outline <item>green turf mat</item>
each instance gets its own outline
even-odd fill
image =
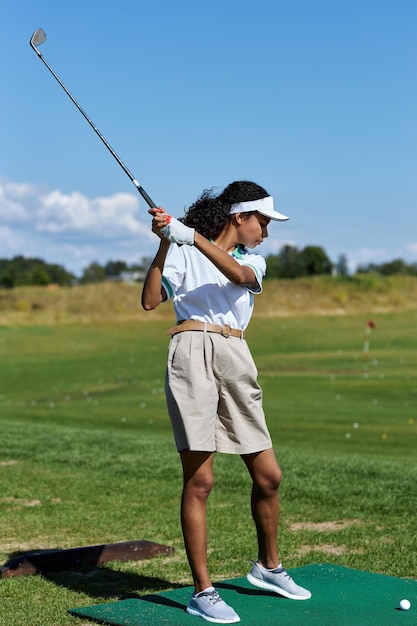
[[[223,599],[234,608],[241,618],[242,625],[255,626],[263,625],[296,626],[310,625],[331,626],[374,626],[404,624],[417,624],[417,581],[377,574],[326,564],[321,564],[292,569],[291,574],[297,582],[311,590],[312,598],[306,601],[289,600],[253,587],[243,578],[229,580],[215,583]],[[116,626],[133,626],[201,624],[204,620],[188,615],[185,611],[192,588],[185,587],[171,591],[143,596],[139,599],[132,599],[69,610],[71,614]],[[399,601],[404,598],[410,599],[412,607],[406,612],[399,610]]]

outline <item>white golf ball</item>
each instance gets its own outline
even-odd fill
[[[407,599],[402,599],[400,602],[400,609],[405,611],[410,609],[411,605],[410,601]]]

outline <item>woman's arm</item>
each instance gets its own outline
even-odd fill
[[[240,285],[245,285],[251,288],[257,288],[258,282],[254,271],[250,266],[241,265],[228,253],[215,245],[210,241],[196,231],[194,239],[194,246],[208,258],[232,283]]]
[[[163,269],[166,257],[170,244],[166,239],[161,239],[158,251],[149,269],[146,277],[144,283],[141,300],[142,307],[147,311],[155,309],[166,297],[165,291],[162,285],[162,279]]]
[[[160,232],[160,228],[168,223],[168,217],[165,211],[160,208],[156,209],[150,209],[149,212],[153,217],[152,226],[152,230],[160,239],[159,249],[149,269],[146,277],[144,283],[141,300],[142,307],[147,311],[155,309],[166,297],[165,291],[162,285],[162,278],[164,265],[169,248],[171,244]]]

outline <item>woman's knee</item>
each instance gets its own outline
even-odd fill
[[[183,467],[184,492],[190,494],[203,500],[207,498],[211,491],[214,483],[213,470],[213,454],[207,453],[196,453],[187,451],[183,451],[181,455]]]
[[[282,479],[282,472],[279,466],[277,465],[276,467],[271,473],[268,477],[270,488],[277,491],[279,489]]]
[[[247,465],[253,481],[254,485],[258,486],[262,491],[269,492],[273,492],[278,490],[282,479],[282,473],[280,468],[272,451],[269,450],[252,456],[244,457],[245,462]]]
[[[184,482],[184,492],[185,492],[201,500],[206,500],[210,494],[213,488],[214,484],[214,479],[212,473],[200,473],[194,475]]]
[[[255,485],[265,493],[270,493],[277,492],[280,486],[282,478],[282,474],[279,466],[277,466],[259,474],[255,474],[253,477],[253,481]]]

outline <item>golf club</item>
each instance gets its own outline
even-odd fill
[[[37,47],[46,41],[47,37],[45,31],[42,29],[37,29],[32,36],[30,41],[30,45],[35,52],[63,89],[89,124],[93,129],[121,167],[133,183],[138,191],[149,206],[151,208],[156,208],[156,205],[126,166],[104,137],[73,96],[47,62],[39,51]]]

